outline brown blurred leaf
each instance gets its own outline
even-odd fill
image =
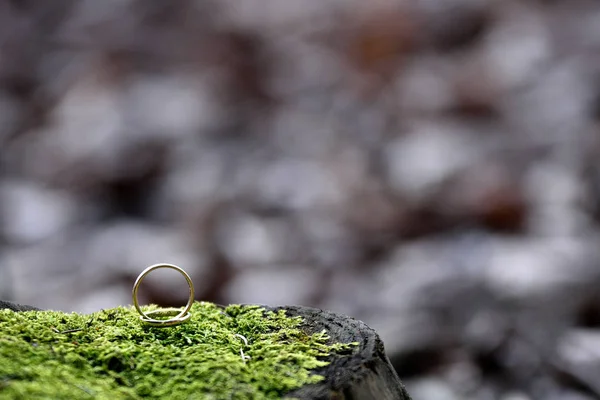
[[[382,8],[363,16],[358,28],[350,40],[349,51],[350,58],[358,69],[362,72],[379,75],[385,75],[391,73],[415,47],[416,26],[408,10],[404,9],[395,9]]]

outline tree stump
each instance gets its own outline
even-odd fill
[[[346,354],[333,354],[328,357],[329,364],[314,371],[326,378],[322,381],[316,384],[307,385],[288,394],[291,397],[303,400],[347,399],[351,400],[412,400],[409,396],[385,353],[383,343],[376,332],[361,321],[345,316],[326,311],[307,307],[294,306],[270,307],[262,306],[267,310],[276,311],[285,310],[287,315],[293,317],[300,316],[304,321],[301,328],[310,335],[325,330],[329,336],[332,343],[350,343],[355,342],[359,344]],[[5,308],[15,311],[32,311],[41,310],[34,307],[21,305],[0,300],[0,309]]]

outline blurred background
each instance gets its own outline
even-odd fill
[[[381,334],[393,364],[415,399],[587,400],[600,398],[600,13],[598,0],[213,0],[0,0],[0,298],[45,308],[86,313],[130,303],[133,279],[148,265],[166,261],[181,266],[193,277],[198,299],[220,303],[298,304],[328,309],[364,320]],[[184,279],[169,270],[152,273],[143,283],[140,301],[180,305],[188,296]]]

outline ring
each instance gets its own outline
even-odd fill
[[[163,327],[174,326],[186,322],[191,316],[190,310],[194,301],[194,290],[193,283],[189,275],[182,269],[176,265],[163,263],[150,266],[140,273],[133,286],[132,295],[134,306],[140,315],[140,319],[147,325],[159,327]],[[144,313],[140,307],[137,294],[140,285],[144,277],[152,271],[160,268],[168,268],[173,269],[181,273],[185,278],[189,287],[189,298],[185,308],[181,309],[177,308],[167,308],[154,310]],[[173,318],[167,319],[157,319],[152,317],[173,316]]]

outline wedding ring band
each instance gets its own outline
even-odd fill
[[[190,310],[194,301],[194,290],[193,283],[190,277],[184,270],[177,266],[172,264],[161,263],[150,266],[140,273],[134,284],[132,292],[133,303],[140,316],[141,321],[150,326],[161,327],[165,327],[178,325],[187,321],[191,316]],[[183,309],[175,308],[163,308],[146,312],[142,310],[139,304],[137,295],[139,287],[144,277],[154,270],[160,268],[168,268],[173,269],[181,273],[185,278],[189,287],[189,296],[187,304]],[[168,319],[156,319],[160,316],[173,317]]]

